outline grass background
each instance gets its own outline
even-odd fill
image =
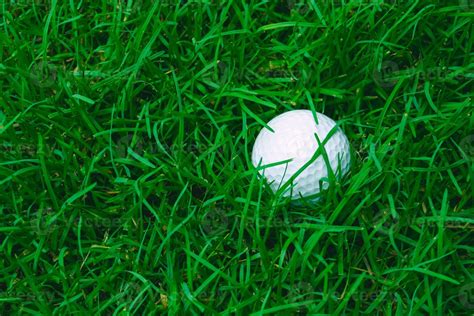
[[[156,313],[183,314],[304,314],[469,315],[474,312],[473,159],[474,155],[473,108],[473,1],[243,1],[48,1],[3,1],[0,8],[0,314],[123,314]],[[250,161],[250,150],[262,123],[287,110],[313,108],[339,121],[351,142],[353,162],[350,176],[331,188],[324,202],[312,208],[297,208],[273,195],[258,179]]]

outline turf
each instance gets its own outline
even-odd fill
[[[253,1],[56,1],[0,1],[0,315],[29,314],[223,314],[252,315],[270,314],[469,315],[474,313],[474,249],[473,170],[474,154],[473,79],[473,1]],[[321,204],[299,208],[269,190],[250,163],[250,154],[256,135],[271,118],[290,109],[313,109],[338,120],[351,142],[353,164],[349,175],[331,187]]]

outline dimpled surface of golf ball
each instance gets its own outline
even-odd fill
[[[264,127],[259,134],[254,145],[252,155],[252,163],[256,168],[289,160],[291,161],[261,169],[259,173],[264,176],[274,192],[278,190],[296,173],[312,159],[319,147],[315,133],[324,147],[332,170],[338,178],[343,177],[350,169],[350,149],[348,139],[341,129],[337,127],[337,129],[327,141],[326,138],[336,124],[331,118],[316,112],[318,123],[314,119],[313,112],[306,110],[294,110],[282,114],[271,120],[268,125],[274,132]],[[283,192],[283,196],[290,197],[294,200],[313,196],[329,186],[328,179],[328,169],[322,153],[296,177],[287,190]],[[314,201],[320,200],[318,196]],[[320,184],[322,179],[322,189]]]

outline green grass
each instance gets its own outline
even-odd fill
[[[473,92],[474,88],[473,1],[344,1],[208,1],[161,1],[58,1],[3,1],[0,8],[0,315],[27,314],[216,314],[306,314],[469,315],[474,313],[474,237],[473,180],[474,142]],[[249,157],[257,133],[273,117],[290,109],[314,109],[338,120],[351,141],[353,162],[350,175],[327,192],[324,202],[310,208],[292,206],[288,201],[273,195],[257,176]]]

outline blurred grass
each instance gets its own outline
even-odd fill
[[[0,314],[70,314],[75,313],[136,314],[156,312],[174,314],[309,314],[466,315],[474,312],[472,166],[474,154],[473,109],[473,7],[469,1],[430,2],[368,1],[197,1],[163,2],[129,1],[62,2],[54,1],[0,1]],[[258,131],[274,116],[287,110],[312,107],[339,121],[351,141],[354,162],[350,176],[328,192],[325,202],[311,209],[297,208],[272,195],[256,176],[250,162],[250,151]]]

